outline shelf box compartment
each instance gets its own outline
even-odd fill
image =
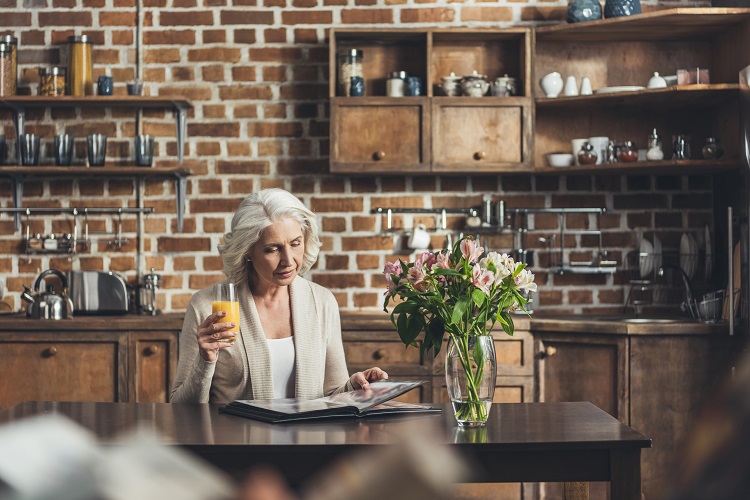
[[[433,99],[433,116],[434,136],[442,138],[433,142],[433,170],[446,172],[491,171],[500,168],[511,170],[526,171],[529,158],[532,129],[530,124],[531,106],[530,99],[505,97],[496,99],[459,97],[451,98],[446,97]]]
[[[502,31],[460,30],[447,31],[436,30],[431,33],[432,39],[430,55],[430,86],[435,96],[444,95],[440,89],[441,77],[447,76],[453,73],[457,76],[471,75],[473,71],[487,76],[490,86],[496,78],[506,75],[517,78],[517,96],[529,96],[530,74],[529,70],[531,38],[530,31],[526,29],[510,29]]]
[[[397,99],[382,98],[376,99],[348,98],[333,98],[331,109],[331,122],[334,126],[331,154],[331,172],[423,172],[429,171],[429,109],[426,98],[408,97]]]
[[[363,51],[363,70],[365,85],[365,96],[378,97],[386,96],[386,82],[388,74],[395,71],[406,71],[409,76],[419,76],[425,83],[427,76],[427,33],[423,31],[397,31],[385,30],[374,32],[369,32],[358,30],[333,30],[331,34],[330,55],[331,64],[329,81],[331,85],[329,92],[329,96],[338,96],[338,53],[345,50],[358,49]]]

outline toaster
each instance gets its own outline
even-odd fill
[[[95,271],[67,271],[68,292],[73,304],[75,315],[103,315],[126,314],[129,310],[129,294],[123,278],[111,272]]]

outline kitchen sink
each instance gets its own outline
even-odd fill
[[[596,319],[599,321],[605,321],[626,323],[635,324],[666,324],[689,323],[694,323],[699,321],[691,318],[659,318],[637,317],[638,318],[630,317],[621,317],[613,316],[611,317],[601,317]]]

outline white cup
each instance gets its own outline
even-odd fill
[[[597,165],[605,163],[607,156],[607,149],[609,145],[609,137],[598,136],[596,137],[590,137],[588,140],[593,147],[597,155],[597,159],[596,163]]]
[[[427,249],[430,247],[431,239],[430,234],[428,233],[424,224],[419,224],[415,227],[414,227],[409,238],[408,243],[409,248],[416,250],[421,249]]]
[[[571,151],[574,157],[574,163],[577,165],[581,165],[578,161],[578,155],[584,143],[588,142],[590,140],[587,138],[576,138],[571,140]]]

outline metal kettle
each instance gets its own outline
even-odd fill
[[[65,319],[69,319],[73,317],[73,304],[67,293],[68,285],[67,280],[62,273],[54,269],[48,269],[40,274],[34,283],[32,291],[28,286],[24,286],[24,291],[21,295],[22,299],[28,302],[27,309],[27,317],[34,319],[50,319],[54,320]],[[49,275],[57,276],[61,281],[63,288],[62,294],[57,294],[51,286],[45,292],[40,292],[39,289],[42,280]]]

